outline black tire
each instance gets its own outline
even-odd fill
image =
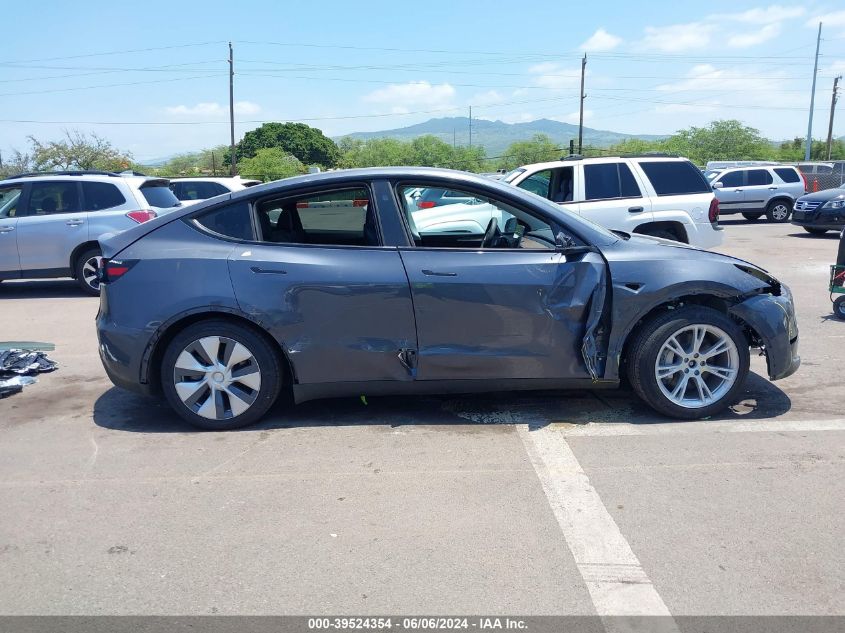
[[[845,320],[845,295],[841,295],[834,300],[833,306],[833,310],[836,317],[842,320]]]
[[[284,373],[279,357],[269,340],[250,328],[226,320],[211,319],[191,325],[175,336],[166,349],[161,365],[161,383],[164,394],[169,404],[180,417],[199,429],[216,431],[240,428],[253,424],[263,417],[276,401],[281,390]],[[243,345],[257,362],[260,373],[260,383],[254,400],[243,413],[224,419],[211,419],[197,414],[182,401],[176,390],[174,372],[178,357],[189,345],[205,337],[225,337]]]
[[[627,373],[632,387],[639,397],[656,411],[671,418],[698,419],[716,414],[735,402],[742,389],[749,370],[750,356],[748,342],[741,328],[733,321],[722,313],[708,307],[689,306],[663,313],[651,320],[641,324],[630,347],[627,362]],[[697,408],[687,408],[672,402],[661,390],[655,375],[655,368],[658,357],[665,342],[680,329],[694,325],[708,325],[717,327],[731,338],[738,352],[738,365],[736,379],[728,391],[714,403]]]
[[[827,229],[810,227],[804,226],[803,229],[810,234],[816,236],[820,236],[825,235],[828,231]]]
[[[743,212],[742,215],[747,221],[752,222],[757,221],[762,215],[762,213],[747,213]]]
[[[675,233],[669,230],[661,228],[649,228],[647,227],[642,230],[635,232],[640,234],[674,241],[679,241]]]
[[[90,281],[90,272],[89,265],[94,258],[102,256],[99,248],[91,248],[86,250],[78,255],[74,264],[74,275],[81,289],[87,294],[91,296],[99,296],[100,292],[99,286],[99,282],[95,280]]]
[[[782,199],[777,199],[770,201],[766,208],[765,214],[768,221],[774,223],[783,223],[788,222],[792,212],[793,205],[791,201]]]

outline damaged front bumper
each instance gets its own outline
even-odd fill
[[[768,294],[761,294],[753,296],[731,307],[730,314],[743,322],[754,331],[766,356],[769,379],[773,381],[788,377],[797,371],[800,365],[800,357],[798,353],[798,327],[791,293],[785,285],[781,285],[780,295]]]

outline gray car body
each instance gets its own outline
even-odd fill
[[[797,328],[790,292],[762,270],[740,260],[656,238],[620,236],[600,228],[529,192],[464,172],[424,168],[377,168],[313,174],[259,186],[180,210],[101,241],[104,257],[133,265],[130,271],[113,283],[104,284],[97,321],[101,358],[114,384],[147,394],[158,390],[160,362],[168,341],[185,326],[212,315],[247,323],[264,333],[286,361],[296,401],[346,395],[618,386],[626,347],[638,323],[657,313],[689,302],[717,307],[743,324],[752,345],[765,348],[770,379],[783,378],[798,369]],[[351,184],[368,186],[375,202],[382,247],[266,244],[222,238],[201,229],[191,218],[219,205]],[[543,251],[415,247],[396,192],[398,183],[457,189],[494,197],[530,211],[575,240],[578,248]],[[447,276],[425,275],[448,270]]]

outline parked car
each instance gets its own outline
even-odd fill
[[[841,231],[845,225],[845,184],[837,188],[824,190],[802,196],[796,203],[791,223],[802,228],[813,235],[822,235],[831,230]]]
[[[807,191],[812,192],[839,187],[841,184],[845,183],[845,161],[837,160],[836,161],[818,162],[804,162],[797,165],[807,183]]]
[[[790,290],[766,272],[748,262],[660,239],[610,232],[534,194],[474,174],[433,168],[370,168],[301,176],[252,188],[177,211],[103,240],[102,292],[97,324],[100,356],[111,380],[118,386],[148,394],[161,393],[180,416],[202,429],[230,429],[254,423],[268,411],[284,388],[298,402],[325,397],[564,388],[613,388],[626,376],[638,395],[658,412],[677,418],[702,418],[717,413],[740,396],[749,367],[749,347],[760,348],[767,358],[769,378],[777,381],[798,369],[798,333]],[[424,212],[407,199],[408,189],[439,188],[497,209],[482,231],[425,229],[416,221]],[[467,213],[463,204],[441,206],[459,222]]]
[[[0,181],[0,279],[74,277],[85,292],[92,295],[99,294],[99,283],[96,277],[96,263],[100,250],[97,240],[102,233],[122,231],[181,205],[168,187],[167,179],[135,176],[122,176],[111,172],[81,171],[62,171],[23,174]]]
[[[564,160],[523,166],[505,176],[504,181],[553,201],[607,228],[669,239],[704,248],[716,247],[722,243],[722,229],[718,226],[719,204],[709,184],[700,171],[688,159],[649,155],[640,157],[568,158]]]
[[[792,212],[795,200],[806,193],[806,184],[801,174],[796,167],[787,165],[731,168],[725,170],[711,177],[712,186],[719,200],[721,215],[740,213],[748,221],[755,221],[765,214],[768,221],[779,223],[787,222]]]
[[[257,184],[261,184],[261,180],[249,179],[242,179],[238,177],[187,177],[170,179],[170,188],[178,199],[186,205],[217,196],[238,191]]]

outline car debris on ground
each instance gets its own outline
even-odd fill
[[[40,349],[27,349],[12,347],[8,344],[0,343],[0,398],[4,398],[22,391],[23,387],[37,381],[34,375],[55,371],[58,366],[56,362],[52,360]],[[52,349],[53,345],[35,344],[31,347],[47,348]]]

